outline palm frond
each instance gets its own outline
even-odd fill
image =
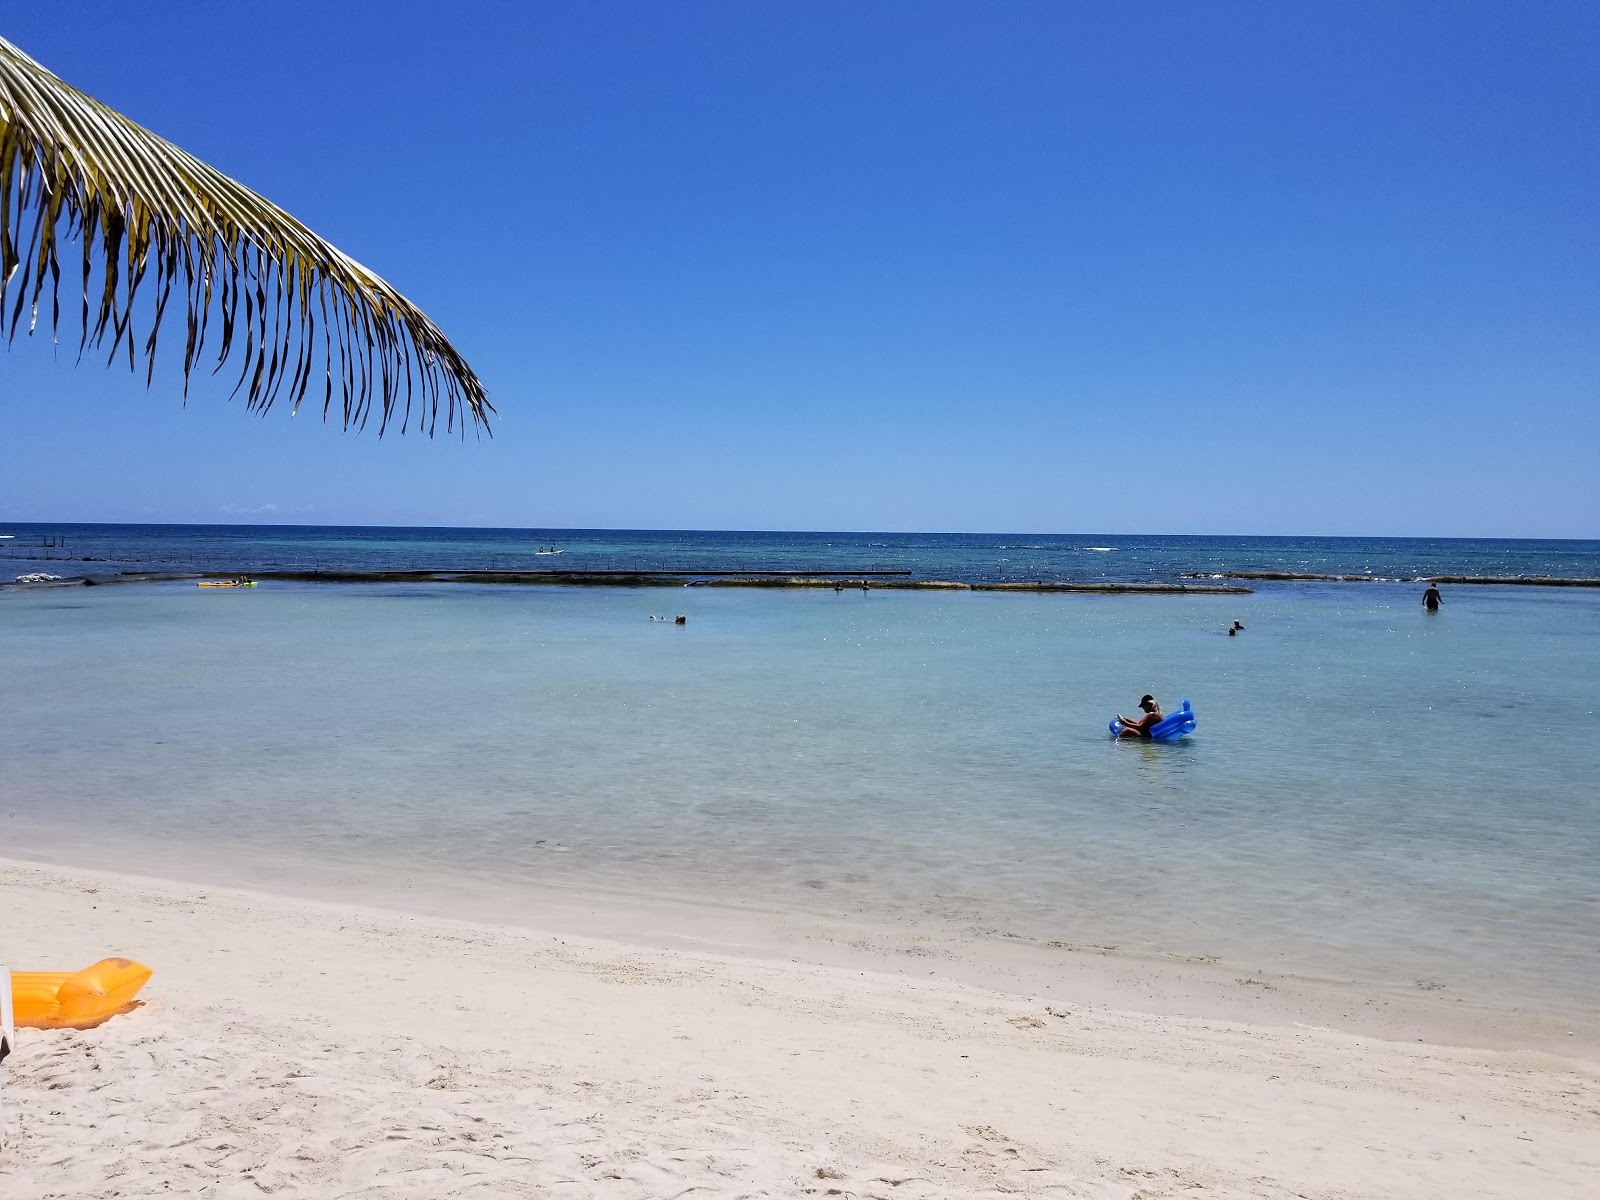
[[[184,391],[209,348],[215,352],[214,374],[243,344],[237,384],[251,410],[264,411],[281,397],[297,411],[305,397],[320,392],[325,420],[336,408],[345,428],[363,427],[376,407],[380,435],[394,421],[433,433],[442,404],[448,431],[470,423],[487,430],[492,407],[476,374],[430,319],[392,287],[269,201],[56,77],[4,39],[0,39],[0,329],[10,341],[26,313],[26,330],[34,331],[47,290],[50,328],[60,335],[61,250],[81,243],[81,351],[109,346],[109,362],[124,352],[132,369],[142,353],[148,384],[153,380],[157,345],[172,292],[177,289],[186,311],[183,357]]]

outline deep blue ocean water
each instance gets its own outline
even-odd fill
[[[270,583],[249,591],[208,591],[181,582],[0,592],[0,851],[88,854],[124,870],[175,859],[237,865],[240,873],[467,880],[491,894],[539,884],[858,916],[972,935],[1100,944],[1469,999],[1594,1014],[1600,976],[1600,590],[1447,585],[1443,612],[1425,614],[1416,583],[1274,584],[1244,596],[1039,595],[1002,593]],[[495,566],[554,542],[574,564],[711,570],[903,565],[927,576],[1168,579],[1188,570],[1577,575],[1594,570],[1596,543],[1084,537],[533,533],[13,526],[14,541],[66,541],[35,555],[119,548],[166,565]],[[1196,705],[1197,734],[1172,747],[1113,742],[1104,726],[1146,692]]]
[[[0,579],[31,571],[71,574],[148,570],[262,570],[271,569],[388,570],[429,569],[667,571],[811,571],[845,574],[867,570],[908,570],[916,578],[961,581],[1174,581],[1187,572],[1268,571],[1308,574],[1362,574],[1407,580],[1426,575],[1544,576],[1600,578],[1600,541],[1473,539],[1148,536],[1093,534],[933,534],[356,528],[283,526],[11,524],[0,530]],[[539,555],[541,546],[561,550],[560,555]]]

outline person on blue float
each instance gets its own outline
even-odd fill
[[[1123,726],[1118,737],[1125,738],[1150,738],[1152,728],[1163,719],[1163,714],[1158,703],[1152,695],[1146,693],[1138,703],[1144,714],[1141,718],[1134,720],[1118,714],[1116,719]]]

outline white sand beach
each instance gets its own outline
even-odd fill
[[[140,1007],[90,1031],[27,1032],[6,1072],[6,1143],[0,1166],[4,1197],[434,1197],[1038,1196],[1043,1197],[1583,1197],[1600,1177],[1600,1068],[1588,1039],[1530,1025],[1526,1049],[1474,1048],[1317,1028],[1260,1005],[1265,987],[1236,986],[1244,1019],[1142,1012],[1018,992],[1019,973],[997,969],[989,988],[901,945],[785,957],[780,948],[620,940],[453,920],[298,898],[9,861],[0,865],[7,959],[18,968],[83,965],[107,953],[127,953],[157,968]],[[1166,1008],[1216,1009],[1204,978],[1188,993],[1159,984]],[[1096,994],[1094,969],[1050,981],[1050,992]]]

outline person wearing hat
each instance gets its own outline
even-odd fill
[[[1158,703],[1152,695],[1146,693],[1138,703],[1144,715],[1136,721],[1118,714],[1116,719],[1123,726],[1118,737],[1127,738],[1151,738],[1150,730],[1163,719],[1163,714]]]

